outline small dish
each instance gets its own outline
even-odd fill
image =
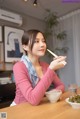
[[[54,90],[56,89],[49,91],[45,93],[46,96],[51,103],[54,103],[58,101],[59,100],[62,93],[62,91],[60,90]]]
[[[72,102],[69,101],[69,97],[68,99],[67,97],[65,101],[72,106],[72,108],[76,109],[80,109],[80,103]]]

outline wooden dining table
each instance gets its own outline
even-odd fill
[[[55,103],[50,103],[46,97],[44,97],[40,104],[41,105],[35,106],[30,105],[32,104],[27,103],[23,103],[15,106],[9,107],[4,108],[0,109],[0,114],[2,113],[6,113],[6,117],[4,118],[1,117],[0,119],[80,119],[80,109],[73,109],[65,100],[68,96],[69,98],[69,92],[67,91],[63,93],[59,101]],[[78,89],[78,94],[80,93],[80,89]]]

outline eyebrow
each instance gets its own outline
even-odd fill
[[[41,38],[35,38],[35,40],[39,40]],[[45,41],[45,38],[42,38],[42,41],[44,39]]]

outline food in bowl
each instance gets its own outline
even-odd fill
[[[76,103],[80,103],[80,95],[75,95],[77,96],[73,96],[69,98],[69,101],[72,102]]]
[[[80,95],[75,95],[77,96],[73,96],[66,99],[66,102],[72,106],[72,108],[76,109],[80,109]]]
[[[59,100],[62,93],[62,91],[60,90],[54,90],[56,89],[49,91],[45,93],[46,96],[51,103],[54,103],[58,101]]]

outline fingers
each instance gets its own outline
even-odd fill
[[[61,61],[65,60],[66,58],[66,56],[58,56],[57,58],[53,58],[53,60],[56,60],[60,62]]]
[[[67,63],[65,60],[66,58],[66,56],[59,56],[56,58],[51,62],[49,67],[54,70],[56,70],[64,67]]]
[[[65,65],[67,64],[66,60],[65,62],[66,56],[59,56],[61,57],[57,57],[59,58],[55,60],[59,61],[57,62],[62,64]]]
[[[62,61],[62,64],[65,65],[68,63],[66,61]]]

